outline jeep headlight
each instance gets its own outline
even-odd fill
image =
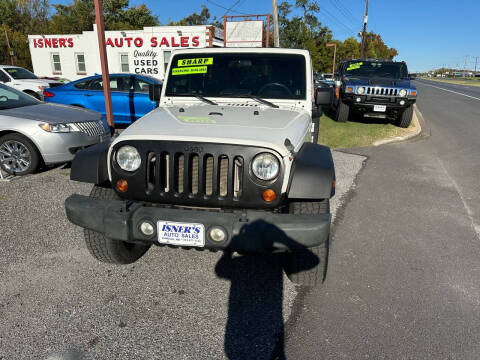
[[[407,90],[403,89],[402,88],[399,92],[399,96],[404,97],[407,95]]]
[[[117,150],[116,157],[117,164],[121,167],[120,168],[126,171],[132,172],[136,170],[140,167],[141,163],[141,158],[139,153],[137,149],[132,146],[127,145],[123,146]]]
[[[363,87],[358,87],[357,90],[357,94],[361,95],[365,93],[365,88]]]
[[[278,175],[280,168],[280,164],[277,158],[273,155],[269,153],[261,153],[254,158],[252,162],[252,171],[255,176],[261,180],[267,181],[275,179]]]

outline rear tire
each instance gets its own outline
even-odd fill
[[[327,268],[329,240],[323,244],[312,248],[293,251],[285,253],[285,260],[283,266],[287,276],[293,283],[305,286],[314,286],[322,283],[325,277]],[[289,213],[294,214],[308,214],[313,215],[330,213],[330,202],[328,198],[323,200],[314,202],[294,202],[290,203]]]
[[[403,113],[398,117],[397,122],[397,126],[401,127],[402,128],[408,128],[412,120],[413,114],[413,105],[411,105],[403,111]]]
[[[88,229],[84,229],[84,236],[87,247],[92,256],[98,260],[103,262],[117,264],[129,264],[136,261],[145,254],[150,247],[150,245],[135,244],[122,241],[115,240],[108,238],[101,234]],[[113,189],[94,185],[90,195],[91,198],[106,200],[118,200],[120,199],[114,191]]]
[[[348,121],[349,117],[350,109],[349,105],[345,104],[342,100],[339,100],[337,107],[335,121],[343,123]]]

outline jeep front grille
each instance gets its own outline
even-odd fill
[[[399,90],[397,88],[379,87],[367,87],[366,90],[366,94],[369,95],[373,95],[392,96],[397,96]]]
[[[282,165],[277,179],[271,182],[264,182],[255,178],[249,170],[250,165],[256,155],[263,152],[271,153],[281,160],[281,156],[273,150],[262,147],[248,145],[152,140],[127,140],[115,143],[111,152],[111,180],[114,185],[120,178],[128,181],[128,190],[123,193],[118,192],[119,197],[130,200],[153,203],[214,208],[261,208],[270,209],[278,207],[283,200],[281,194],[285,173]],[[142,166],[136,172],[127,172],[122,170],[115,161],[115,152],[124,145],[134,146],[138,151],[142,159]],[[275,201],[268,203],[263,200],[262,194],[267,188],[275,191],[278,196]]]
[[[155,152],[148,152],[147,157],[146,171],[147,177],[147,192],[151,193],[157,191],[161,194],[165,194],[172,191],[176,194],[182,194],[190,196],[204,195],[206,197],[218,196],[222,198],[230,197],[235,199],[239,199],[242,192],[243,159],[240,155],[230,158],[226,155],[215,156],[211,154]]]
[[[79,131],[84,133],[90,136],[97,136],[105,134],[105,129],[103,125],[100,121],[90,121],[86,122],[77,122],[73,124],[79,129]]]

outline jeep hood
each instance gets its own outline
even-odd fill
[[[243,103],[226,105],[209,105],[171,106],[158,108],[134,123],[123,132],[114,142],[129,140],[163,140],[236,144],[258,146],[274,149],[283,156],[287,156],[289,152],[285,146],[285,139],[289,139],[297,152],[302,145],[305,137],[309,132],[310,116],[307,111],[257,106]]]

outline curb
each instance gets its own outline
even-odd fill
[[[422,126],[424,123],[423,117],[418,109],[417,105],[414,103],[414,115],[412,119],[415,125],[416,129],[413,133],[410,133],[403,136],[398,136],[386,139],[379,140],[375,141],[372,145],[374,146],[378,146],[387,144],[400,142],[413,139],[421,135],[422,133]]]

